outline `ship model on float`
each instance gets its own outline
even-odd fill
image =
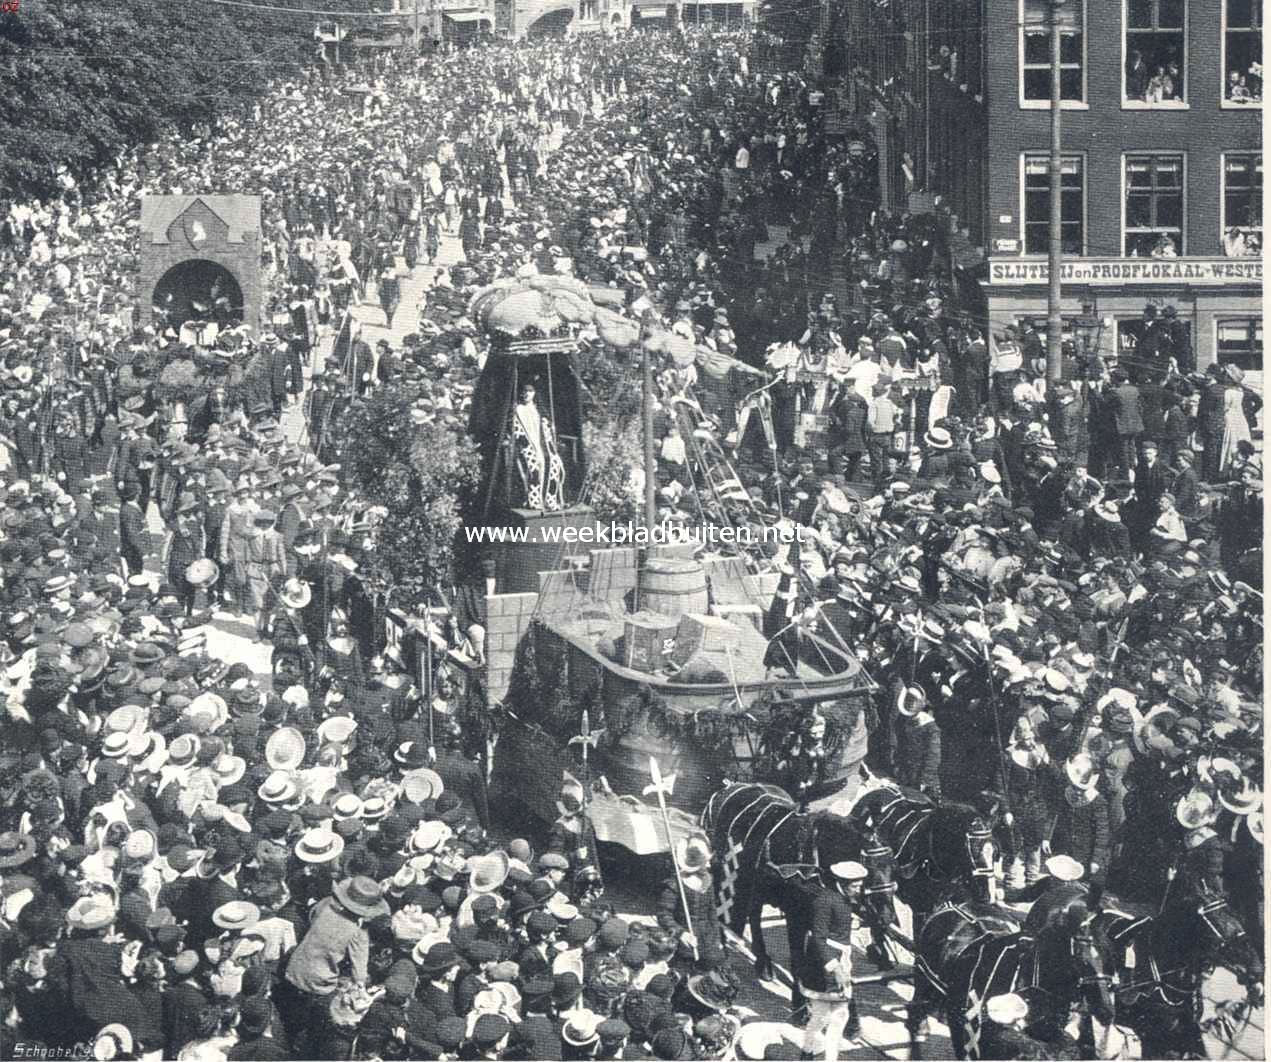
[[[874,685],[842,638],[815,610],[797,611],[798,545],[783,546],[777,570],[740,550],[728,555],[694,545],[596,546],[583,529],[596,527],[583,441],[583,390],[577,368],[588,355],[625,358],[644,399],[644,483],[653,484],[652,438],[653,362],[671,369],[714,359],[711,370],[755,371],[669,330],[638,302],[622,315],[623,293],[558,276],[501,280],[473,296],[468,315],[491,339],[491,348],[475,393],[468,430],[483,448],[482,523],[523,528],[525,541],[501,543],[495,553],[498,592],[488,596],[486,675],[490,699],[505,709],[493,765],[493,787],[548,820],[558,817],[562,783],[585,777],[589,816],[598,838],[643,854],[666,850],[668,830],[656,804],[644,802],[651,757],[677,779],[671,794],[671,831],[677,838],[693,829],[708,796],[727,779],[774,782],[811,806],[828,807],[853,795],[866,745],[865,706]],[[707,511],[736,513],[749,499],[717,443],[697,427],[701,413],[690,395],[671,400],[666,394]],[[656,520],[652,489],[644,491],[646,528]]]

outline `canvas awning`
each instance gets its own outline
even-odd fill
[[[479,11],[445,11],[444,14],[446,18],[454,22],[463,23],[470,23],[480,21],[491,21],[490,16],[483,12]]]

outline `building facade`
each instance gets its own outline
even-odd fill
[[[1261,55],[1260,5],[1254,0],[1070,0],[1061,7],[1064,313],[1076,317],[1087,304],[1102,321],[1101,349],[1132,359],[1147,305],[1171,306],[1190,328],[1199,367],[1217,360],[1261,371],[1262,226]],[[1018,317],[1046,317],[1049,194],[1048,179],[1050,65],[1046,0],[985,0],[988,25],[1015,25],[1014,41],[1000,35],[986,55],[988,279],[983,284],[994,330]]]
[[[1170,306],[1189,325],[1199,366],[1218,360],[1261,371],[1262,6],[1254,0],[1065,0],[1060,9],[1063,155],[1064,318],[1095,314],[1101,319],[1100,349],[1132,357],[1147,305]],[[1049,0],[840,0],[832,9],[826,72],[839,75],[849,108],[878,141],[883,206],[906,210],[919,192],[949,214],[953,229],[972,250],[968,267],[979,267],[988,326],[996,332],[1022,318],[1046,318],[1049,193]]]

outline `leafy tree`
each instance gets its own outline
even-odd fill
[[[173,131],[189,134],[193,127],[259,97],[273,76],[299,75],[314,58],[314,16],[213,3],[192,4],[176,0],[130,0],[125,4],[102,4],[81,0],[23,0],[19,12],[0,15],[0,192],[45,195],[56,189],[55,176],[60,166],[80,180],[129,149]],[[341,10],[374,10],[373,0],[340,0]],[[270,0],[271,6],[306,7],[304,0]]]
[[[462,513],[475,495],[479,477],[478,449],[457,422],[433,422],[420,426],[410,419],[416,394],[404,387],[377,391],[344,416],[340,454],[349,491],[368,507],[379,506],[388,514],[377,526],[370,566],[396,589],[394,604],[409,606],[422,600],[425,590],[451,580],[454,559],[453,546],[462,524]]]

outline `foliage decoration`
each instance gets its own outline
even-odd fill
[[[393,588],[395,605],[409,608],[421,602],[426,591],[453,581],[454,543],[461,529],[461,515],[477,490],[480,469],[476,446],[458,424],[435,421],[419,425],[410,416],[417,396],[412,389],[404,387],[377,391],[352,405],[342,422],[339,449],[347,488],[365,508],[379,506],[388,513],[372,530],[373,548],[367,562],[372,574]]]

